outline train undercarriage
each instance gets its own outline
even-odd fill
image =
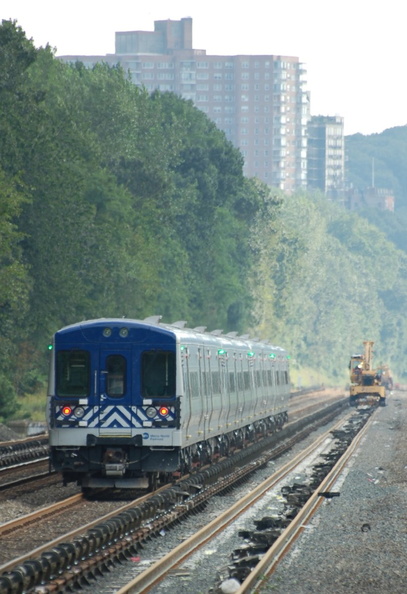
[[[86,447],[55,447],[52,452],[52,464],[55,469],[62,473],[64,485],[76,481],[85,493],[95,489],[140,489],[152,491],[162,484],[166,484],[203,467],[214,463],[281,429],[288,418],[287,412],[275,416],[263,419],[239,429],[193,444],[184,448],[154,448],[141,446],[141,435],[139,440],[115,439],[113,446],[111,438],[98,439],[90,435]]]

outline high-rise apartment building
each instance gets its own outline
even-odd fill
[[[309,97],[306,89],[305,70],[297,57],[270,55],[248,55],[226,56],[207,55],[205,50],[197,50],[192,48],[192,18],[185,18],[178,21],[155,21],[154,31],[117,32],[115,39],[115,53],[104,56],[59,56],[62,61],[81,61],[89,67],[100,61],[121,65],[131,76],[133,82],[150,90],[170,91],[190,100],[210,117],[233,144],[241,150],[244,158],[244,173],[248,176],[255,176],[268,184],[282,189],[288,192],[307,187],[307,126],[309,118]]]
[[[312,116],[308,126],[308,189],[319,189],[329,197],[341,201],[344,199],[345,181],[345,159],[344,136],[344,122],[342,117],[336,116]]]

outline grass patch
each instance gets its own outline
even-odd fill
[[[27,394],[16,399],[20,407],[17,413],[13,416],[13,420],[18,420],[45,421],[46,397],[46,391],[44,390],[34,394]]]

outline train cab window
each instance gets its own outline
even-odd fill
[[[126,366],[126,359],[121,355],[111,355],[106,358],[106,392],[108,396],[117,398],[123,396],[125,392]]]
[[[87,351],[81,351],[58,351],[56,357],[56,395],[63,397],[85,397],[89,395],[90,383],[90,353]]]
[[[145,351],[142,356],[141,366],[142,396],[145,398],[157,397],[166,398],[175,396],[175,353],[167,351]]]

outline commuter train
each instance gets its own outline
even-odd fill
[[[287,419],[287,408],[290,391],[288,354],[284,349],[236,333],[206,332],[204,327],[188,329],[185,322],[163,324],[159,315],[142,321],[120,318],[91,320],[68,326],[55,333],[52,345],[47,410],[51,465],[62,474],[64,483],[76,481],[84,491],[99,487],[154,489],[156,485],[230,454],[233,450],[280,428]]]

